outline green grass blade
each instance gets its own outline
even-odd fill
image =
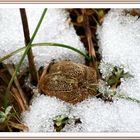
[[[120,95],[120,94],[116,96],[116,97],[127,100],[133,102],[140,104],[140,100],[139,100],[135,98],[129,97],[130,96]]]
[[[32,44],[33,48],[35,46],[55,46],[69,49],[73,51],[78,53],[83,56],[88,60],[92,60],[91,59],[88,55],[73,47],[68,45],[57,43],[35,43],[37,44]]]
[[[1,58],[0,59],[0,63],[14,55],[24,50],[26,48],[24,47],[19,49],[18,49],[12,52],[5,56]]]
[[[90,57],[86,54],[75,48],[71,46],[63,44],[57,43],[35,43],[37,44],[32,44],[31,47],[43,47],[52,46],[53,48],[53,46],[65,48],[69,49],[78,53],[83,56],[88,60],[90,61],[91,59],[91,57]],[[24,50],[25,49],[27,48],[25,47],[23,47],[19,49],[14,51],[11,53],[7,55],[0,59],[0,63],[5,60],[18,53]]]
[[[6,108],[7,107],[9,102],[10,92],[11,87],[16,75],[19,70],[20,67],[28,52],[31,47],[31,45],[39,29],[45,15],[47,11],[47,9],[45,8],[42,14],[38,23],[32,36],[31,39],[26,48],[23,55],[22,56],[17,66],[16,67],[11,79],[6,90],[4,98],[4,108]]]

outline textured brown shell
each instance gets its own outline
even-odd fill
[[[59,61],[51,66],[48,73],[43,77],[39,83],[39,86],[42,92],[50,96],[54,96],[62,100],[70,103],[75,104],[81,101],[82,101],[90,96],[95,96],[97,92],[96,91],[97,78],[96,71],[93,69],[84,65],[74,63],[70,61]]]

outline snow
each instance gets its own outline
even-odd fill
[[[53,125],[53,118],[57,116],[58,115],[68,115],[69,113],[69,107],[67,103],[63,103],[65,102],[59,100],[54,97],[50,97],[43,95],[37,94],[34,98],[32,102],[32,104],[29,109],[31,111],[23,113],[23,120],[28,127],[30,132],[48,132],[55,131]]]
[[[68,23],[69,14],[63,9],[48,9],[47,12],[40,29],[36,36],[34,41],[32,42],[35,43],[49,42],[65,44],[75,47],[83,52],[85,52],[85,51],[84,47],[76,33],[73,27],[70,23]],[[24,39],[22,25],[20,16],[19,9],[7,9],[3,8],[5,9],[0,9],[0,29],[1,33],[0,40],[0,48],[1,58],[6,55],[15,50],[24,46]],[[64,48],[48,46],[49,47],[37,47],[33,48],[33,52],[35,57],[35,61],[38,68],[43,65],[44,65],[54,59],[59,60],[65,59],[69,59],[75,62],[80,63],[85,63],[84,57],[70,50]],[[42,13],[43,9],[37,9],[31,8],[29,9],[25,9],[27,10],[27,14],[29,25],[30,31],[30,35],[32,35]],[[4,62],[8,63],[13,63],[17,64],[18,63],[22,53],[15,55]],[[27,59],[24,63],[23,67],[27,66]]]
[[[129,102],[130,101],[122,100],[116,100],[112,103],[105,102],[95,98],[91,98],[91,99],[81,102],[83,103],[78,104],[74,112],[76,114],[81,118],[82,123],[82,127],[83,127],[85,132],[140,132],[140,125],[138,125],[140,121],[139,115],[140,113],[140,107],[138,104]]]
[[[140,116],[139,118],[140,110],[140,105],[136,103],[131,102],[122,99],[116,100],[112,103],[102,101],[102,100],[94,98],[94,97],[77,104],[78,105],[71,105],[59,100],[54,97],[50,97],[43,95],[38,94],[37,97],[34,97],[32,104],[29,111],[23,113],[23,121],[29,128],[29,132],[55,132],[55,130],[53,126],[53,120],[55,116],[60,115],[66,115],[70,117],[68,118],[80,118],[80,119],[82,123],[76,125],[72,122],[71,122],[65,126],[62,130],[64,132],[140,132],[140,125],[138,125],[140,122]]]
[[[130,78],[126,80],[122,80],[121,86],[118,88],[118,92],[121,92],[128,96],[139,99],[140,101],[140,19],[136,16],[132,16],[128,14],[126,15],[125,11],[122,9],[111,9],[109,13],[107,14],[105,18],[102,26],[98,27],[98,31],[97,32],[99,40],[100,52],[102,56],[102,62],[100,66],[101,73],[102,73],[104,78],[108,76],[112,70],[113,66],[123,67],[125,72],[129,72],[130,74],[134,76],[134,78]]]
[[[103,100],[92,97],[82,102],[75,105],[71,105],[59,100],[54,97],[50,97],[43,95],[39,95],[34,98],[29,111],[23,113],[23,122],[29,126],[29,132],[50,132],[55,131],[53,127],[53,117],[59,114],[65,114],[71,117],[75,117],[80,118],[82,124],[75,125],[73,122],[68,124],[64,127],[62,131],[69,132],[140,132],[140,104],[125,99],[115,98],[113,102],[104,102]],[[100,66],[100,70],[104,78],[110,75],[112,70],[114,66],[123,67],[125,72],[128,72],[135,77],[133,78],[123,79],[120,87],[119,86],[116,92],[123,93],[127,96],[133,97],[140,100],[140,45],[140,20],[138,17],[134,17],[128,14],[125,14],[124,10],[120,9],[111,9],[105,18],[102,26],[98,27],[97,33],[99,40],[100,52],[102,56],[102,61]],[[111,92],[109,87],[103,88],[99,90]]]
[[[80,118],[82,123],[75,125],[73,121],[72,121],[64,127],[62,131],[67,132],[140,132],[140,105],[134,102],[123,99],[115,98],[113,102],[105,102],[99,99],[93,97],[74,105],[69,104],[54,97],[50,97],[46,95],[42,95],[37,92],[32,100],[29,110],[22,114],[22,120],[29,128],[29,132],[55,132],[53,121],[54,117],[61,115],[66,115],[72,118]],[[99,41],[100,52],[102,56],[102,60],[100,66],[100,70],[104,78],[108,77],[113,69],[114,66],[123,67],[125,71],[130,73],[135,78],[126,79],[122,79],[121,85],[117,89],[117,93],[123,93],[127,96],[133,97],[140,100],[140,27],[140,19],[125,13],[123,9],[111,9],[104,19],[103,25],[98,27],[97,34]],[[63,9],[48,9],[45,19],[33,43],[46,42],[64,43],[73,46],[82,51],[85,52],[84,46],[80,41],[72,25],[68,23],[69,14]],[[0,52],[2,57],[19,48],[24,47],[24,40],[20,16],[18,9],[0,9],[0,29],[1,33],[0,40]],[[84,63],[84,57],[67,49],[53,47],[37,47],[33,49],[37,68],[49,62],[53,59],[69,59],[78,63]],[[27,14],[29,22],[30,34],[32,34],[41,15],[43,9],[27,9]],[[17,64],[20,58],[22,53],[15,55],[4,62]],[[104,81],[100,81],[100,91],[105,92],[113,92],[105,85]],[[27,59],[24,63],[24,67],[27,66]]]

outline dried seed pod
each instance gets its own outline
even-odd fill
[[[75,104],[81,101],[82,101],[90,96],[95,96],[97,93],[96,89],[97,81],[97,75],[95,70],[91,68],[81,64],[77,64],[70,61],[59,61],[51,66],[47,74],[40,80],[39,85],[40,88],[43,93],[48,95],[50,96],[54,96],[60,99],[69,103]]]

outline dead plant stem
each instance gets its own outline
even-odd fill
[[[85,30],[85,34],[87,39],[88,47],[89,58],[90,57],[92,57],[92,61],[89,62],[89,66],[94,68],[95,69],[97,73],[97,78],[98,76],[98,70],[97,66],[96,55],[93,42],[92,39],[92,33],[90,27],[88,14],[87,16],[87,10],[86,9],[82,9],[83,19],[83,26]]]
[[[33,55],[32,48],[30,48],[27,54],[28,58],[29,65],[29,69],[31,76],[31,80],[34,85],[37,85],[38,80],[38,76],[34,61],[34,56]],[[26,12],[25,8],[20,8],[20,10],[21,18],[23,27],[25,42],[25,46],[27,46],[30,41],[30,36],[28,22],[26,14]]]

